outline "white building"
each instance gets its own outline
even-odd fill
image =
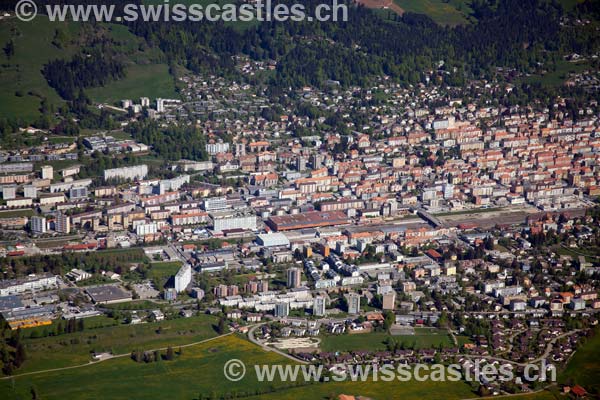
[[[359,294],[355,293],[350,293],[346,295],[347,305],[348,303],[348,313],[351,314],[358,314],[360,311],[360,300],[361,296]]]
[[[26,278],[22,279],[6,280],[0,281],[0,296],[9,296],[7,295],[22,293],[28,291],[43,290],[57,287],[57,276],[48,273],[43,275],[30,275]]]
[[[326,301],[325,297],[321,296],[317,296],[314,300],[313,307],[313,315],[316,316],[323,316],[325,315],[326,307]]]
[[[36,216],[32,216],[30,220],[31,222],[31,231],[35,233],[46,233],[47,230],[46,225],[47,225],[45,217]]]
[[[190,264],[186,264],[181,267],[175,276],[174,280],[175,290],[178,293],[184,291],[191,282],[192,278],[192,270]]]
[[[66,276],[76,282],[82,281],[83,280],[90,279],[93,275],[89,273],[80,269],[73,269],[68,273],[67,272]]]
[[[217,142],[215,143],[207,143],[206,146],[206,150],[208,154],[213,155],[219,154],[222,153],[226,153],[228,152],[230,147],[229,143],[225,142]]]
[[[104,179],[107,180],[114,179],[133,180],[138,179],[142,179],[146,177],[148,173],[148,166],[144,164],[135,166],[116,168],[112,169],[108,169],[104,171]]]
[[[49,165],[46,165],[41,167],[41,175],[42,179],[48,179],[52,180],[54,172],[53,171],[53,167]]]
[[[257,216],[253,214],[247,213],[225,212],[221,212],[219,213],[211,213],[210,215],[213,221],[213,230],[216,232],[221,232],[227,230],[239,229],[246,230],[257,230]]]
[[[136,234],[139,236],[154,234],[158,232],[158,228],[156,223],[150,223],[146,224],[141,224],[137,226],[136,227]]]
[[[275,303],[274,315],[277,317],[285,317],[289,315],[290,308],[290,304],[286,302]]]
[[[59,233],[68,234],[71,230],[70,217],[60,212],[56,215],[55,222],[55,231]]]
[[[213,197],[205,199],[203,203],[204,210],[209,211],[223,210],[229,207],[227,202],[227,198],[223,196],[218,196],[220,197]]]
[[[287,271],[287,287],[290,288],[297,288],[301,286],[301,272],[299,268],[289,268]]]
[[[159,194],[163,194],[167,192],[179,190],[182,186],[190,182],[190,175],[182,175],[175,178],[162,180],[160,181],[158,186],[159,188]]]
[[[2,187],[2,191],[3,199],[8,200],[15,199],[16,197],[16,189],[17,189],[16,185],[8,185]]]
[[[37,198],[37,187],[36,187],[33,185],[28,185],[24,186],[24,197],[27,198]]]

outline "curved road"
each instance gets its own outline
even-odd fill
[[[499,357],[490,356],[468,355],[462,355],[463,357],[468,358],[472,358],[487,359],[495,361],[504,362],[517,365],[522,367],[539,362],[547,358],[554,346],[553,346],[558,340],[573,334],[580,331],[578,328],[577,330],[573,330],[558,336],[551,340],[548,344],[543,354],[535,359],[532,360],[527,363],[520,363]]]
[[[285,357],[298,363],[304,364],[306,365],[310,363],[299,359],[274,347],[270,347],[262,343],[255,338],[254,333],[256,329],[265,324],[258,324],[249,329],[248,333],[248,337],[251,342],[259,346],[266,351],[272,351],[277,353]]]

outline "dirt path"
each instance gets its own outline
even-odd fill
[[[14,375],[7,376],[0,378],[0,379],[4,380],[37,374],[59,371],[85,367],[98,364],[105,361],[114,359],[118,358],[127,357],[131,356],[131,353],[123,353],[109,356],[97,361],[89,361],[88,363],[58,368],[36,371]],[[171,346],[169,347],[173,347],[184,348],[194,346],[211,341],[227,336],[232,334],[233,332],[228,333],[211,338],[196,342],[183,345],[175,346]],[[169,346],[168,347],[145,350],[150,352],[157,351],[162,351],[167,350]]]

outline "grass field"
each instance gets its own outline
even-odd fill
[[[533,75],[523,78],[522,80],[527,83],[539,83],[545,86],[558,86],[563,85],[568,76],[569,73],[578,73],[591,68],[590,64],[586,62],[578,62],[574,63],[563,60],[561,60],[556,63],[556,71],[551,71],[543,75]]]
[[[5,399],[31,398],[31,387],[35,388],[38,397],[45,399],[97,399],[101,398],[120,399],[164,399],[166,392],[170,398],[183,399],[214,398],[231,398],[249,396],[253,399],[327,399],[342,393],[367,395],[377,399],[456,399],[473,397],[469,386],[463,383],[382,382],[354,383],[315,383],[297,387],[291,383],[274,382],[270,383],[257,381],[253,365],[274,364],[290,364],[291,361],[273,352],[265,352],[259,347],[237,336],[232,335],[183,349],[183,354],[172,361],[162,361],[154,363],[136,363],[128,357],[106,361],[98,364],[65,371],[51,372],[0,381],[0,391]],[[241,360],[246,366],[247,373],[243,379],[237,382],[230,382],[223,377],[223,365],[232,358]]]
[[[351,334],[324,336],[321,343],[321,349],[325,351],[380,350],[386,350],[386,346],[385,341],[390,338],[400,343],[404,343],[407,347],[426,348],[437,347],[441,345],[445,347],[453,347],[453,343],[446,331],[427,328],[415,328],[415,335],[390,335],[386,333],[374,332],[376,333]]]
[[[181,355],[177,355],[174,361],[163,361],[145,364],[132,361],[129,356],[79,368],[0,380],[0,391],[5,399],[30,399],[32,387],[40,399],[95,399],[100,398],[123,399],[162,399],[167,392],[172,399],[236,398],[290,400],[301,399],[334,399],[340,394],[362,395],[377,399],[403,399],[410,400],[433,399],[461,399],[477,397],[469,385],[462,382],[402,382],[398,381],[336,382],[304,384],[300,386],[282,382],[262,383],[257,381],[253,365],[272,364],[291,364],[290,360],[284,358],[273,352],[266,352],[241,337],[232,335],[184,348]],[[560,383],[569,377],[589,390],[596,390],[600,355],[600,336],[596,336],[575,354],[568,368],[559,378]],[[223,367],[227,361],[234,358],[242,361],[246,366],[246,375],[240,382],[232,382],[223,378]],[[554,400],[565,397],[557,394],[558,387],[538,393],[511,397],[497,396],[503,398],[521,400]]]
[[[473,12],[469,5],[470,1],[466,0],[451,0],[447,1],[439,0],[394,0],[394,3],[401,7],[404,11],[423,14],[426,14],[439,24],[453,26],[464,24],[469,22],[469,15]]]
[[[163,399],[167,393],[169,398],[180,399],[197,399],[199,395],[208,396],[216,394],[249,392],[256,395],[256,389],[268,390],[268,384],[260,384],[250,375],[238,382],[228,382],[223,375],[223,366],[230,358],[240,358],[246,365],[290,362],[275,353],[266,353],[258,347],[243,339],[233,336],[228,336],[220,339],[184,349],[183,354],[174,361],[162,361],[148,364],[136,363],[128,357],[108,361],[92,366],[60,372],[54,372],[37,375],[15,378],[13,383],[6,380],[0,382],[0,392],[5,393],[4,399],[29,397],[30,388],[34,386],[42,399],[98,399],[102,398],[119,399]],[[276,387],[282,384],[273,383]]]
[[[576,352],[568,364],[566,369],[560,374],[558,380],[563,383],[574,384],[578,384],[584,387],[589,392],[600,396],[600,329],[597,328],[595,336],[587,341],[582,348],[576,351]]]
[[[84,319],[84,325],[86,330],[96,329],[98,328],[111,326],[118,325],[118,322],[112,318],[105,316],[97,316]],[[22,331],[23,338],[35,337],[40,334],[46,329],[47,331],[49,328],[41,326],[42,327],[38,327],[27,329]]]
[[[151,280],[154,284],[157,289],[160,290],[165,287],[167,283],[171,280],[171,287],[174,283],[172,278],[182,266],[182,263],[178,261],[171,261],[169,262],[154,262],[150,264],[150,266],[145,275],[146,278]]]
[[[320,400],[331,399],[337,399],[338,394],[358,395],[380,400],[392,400],[399,399],[406,400],[443,399],[447,400],[472,398],[477,396],[469,390],[469,386],[461,382],[430,382],[424,383],[415,381],[403,382],[396,381],[390,382],[370,382],[336,382],[316,384],[283,390],[273,393],[269,393],[249,398],[255,400],[262,399],[285,400],[308,399]]]
[[[63,103],[57,93],[49,87],[41,72],[42,66],[52,59],[70,57],[74,52],[74,48],[59,49],[52,44],[55,29],[61,29],[73,36],[78,35],[79,25],[70,23],[51,23],[43,17],[37,17],[35,23],[22,22],[14,19],[0,21],[0,43],[4,46],[12,37],[15,47],[14,55],[9,60],[4,51],[0,52],[0,117],[12,117],[32,120],[38,116],[42,97],[47,98],[49,105],[57,106]]]
[[[147,275],[149,279],[156,279],[164,284],[171,276],[175,275],[182,265],[182,263],[178,261],[173,261],[171,262],[155,262],[150,264],[150,268]]]
[[[213,326],[217,320],[215,316],[202,315],[195,317],[135,325],[123,325],[111,326],[95,329],[86,329],[82,332],[25,340],[27,359],[23,366],[15,373],[21,373],[82,364],[89,361],[91,352],[111,351],[116,354],[127,353],[137,349],[149,349],[171,345],[178,346],[216,336]],[[48,326],[48,331],[52,332],[55,325]]]
[[[72,22],[51,22],[43,16],[38,16],[33,23],[22,22],[14,18],[0,21],[0,42],[3,47],[11,38],[15,43],[15,51],[12,57],[8,58],[4,51],[0,52],[0,117],[20,118],[31,122],[40,115],[39,110],[42,98],[46,98],[49,105],[55,108],[63,104],[63,100],[47,83],[41,71],[45,64],[55,59],[69,59],[80,49],[77,41],[81,36],[83,24]],[[176,97],[174,81],[166,65],[157,63],[163,56],[158,48],[148,48],[140,50],[142,39],[129,32],[125,26],[116,24],[99,24],[96,29],[115,41],[115,48],[122,58],[127,61],[126,68],[127,75],[124,79],[110,83],[104,87],[89,89],[88,95],[94,100],[100,102],[114,102],[124,98],[138,98],[142,96],[155,97]],[[57,30],[62,31],[67,39],[61,49],[52,43]]]
[[[86,92],[94,102],[114,104],[118,102],[122,99],[131,99],[139,103],[139,97],[148,97],[153,100],[158,97],[167,98],[178,98],[175,88],[175,83],[173,78],[169,73],[167,64],[148,64],[146,65],[131,65],[126,68],[126,78],[108,83],[107,86],[88,89]]]

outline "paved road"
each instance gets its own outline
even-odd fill
[[[265,324],[259,324],[252,327],[248,332],[248,337],[251,342],[259,346],[266,351],[272,351],[277,353],[295,362],[303,364],[310,364],[307,362],[299,359],[274,347],[270,347],[262,343],[255,338],[254,333],[256,329]]]
[[[558,336],[550,341],[547,346],[543,354],[539,357],[526,363],[521,363],[514,361],[509,360],[504,358],[492,356],[468,355],[462,355],[463,357],[468,358],[484,359],[512,364],[524,367],[528,365],[536,363],[541,361],[547,358],[552,350],[554,345],[558,340],[573,334],[581,330],[573,330]]]

